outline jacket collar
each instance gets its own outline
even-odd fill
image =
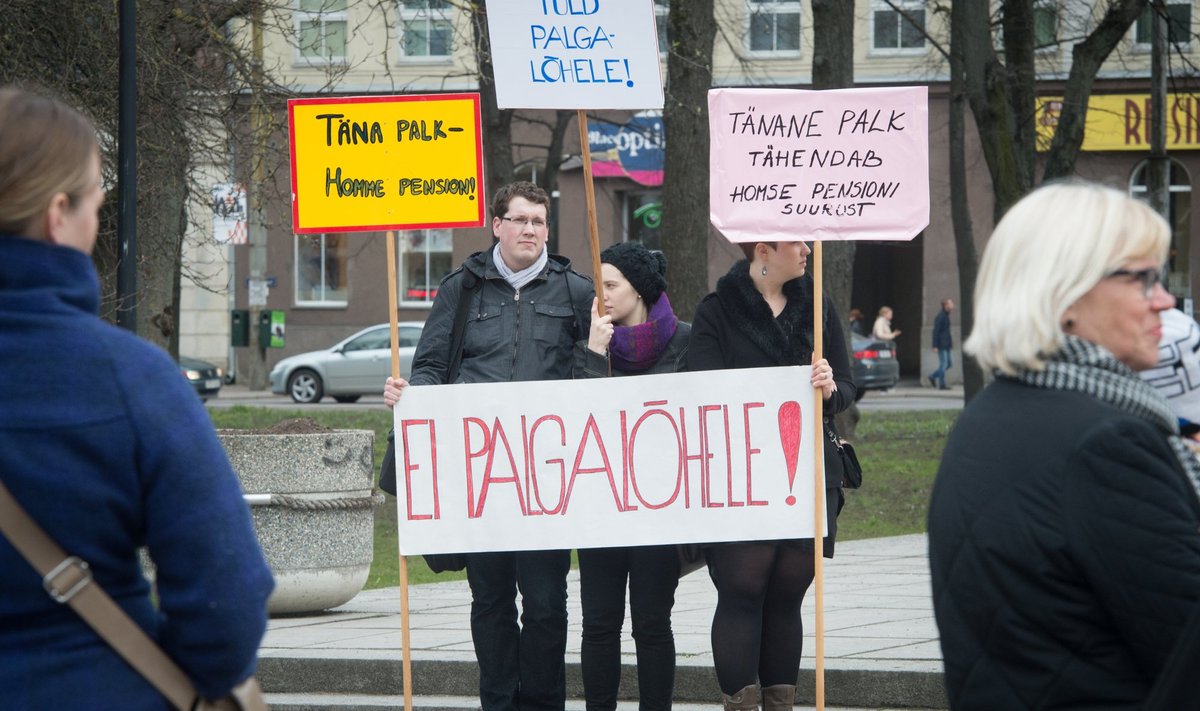
[[[496,268],[491,256],[491,246],[489,249],[473,253],[463,262],[463,268],[469,271],[478,278],[487,279],[503,279]],[[543,280],[550,272],[562,272],[568,270],[571,263],[569,259],[563,256],[549,253],[546,267],[537,278]]]
[[[716,290],[722,309],[741,332],[776,363],[808,365],[813,350],[811,298],[812,288],[810,276],[806,275],[785,283],[783,290],[788,302],[778,318],[773,315],[769,306],[755,286],[749,274],[748,260],[741,260],[733,265],[727,274],[718,280]]]
[[[99,281],[94,264],[89,256],[76,249],[10,234],[0,233],[0,301],[11,297],[18,300],[12,307],[35,312],[53,311],[55,302],[63,304],[96,315],[99,310]]]

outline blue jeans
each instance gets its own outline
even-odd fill
[[[930,378],[938,382],[939,387],[946,388],[945,375],[946,371],[950,369],[952,365],[952,351],[948,348],[939,348],[937,352],[939,363],[939,368],[930,374]]]
[[[480,699],[483,711],[562,711],[565,705],[565,655],[567,628],[566,579],[570,564],[570,551],[525,551],[469,554],[467,558],[468,581],[472,592],[471,621],[472,637],[480,672]],[[518,627],[516,596],[519,589],[522,597],[522,610]]]
[[[581,549],[579,553],[583,624],[581,650],[582,673],[587,711],[611,711],[616,708],[621,674],[621,638],[626,606],[626,582],[629,589],[629,605],[636,651],[640,711],[667,711],[671,710],[675,667],[675,649],[670,617],[679,575],[679,555],[674,545],[640,547]]]

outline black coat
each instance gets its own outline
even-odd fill
[[[1200,596],[1200,502],[1164,435],[1151,424],[1081,393],[1037,389],[1000,377],[965,408],[949,438],[933,489],[928,528],[933,591],[951,705],[954,709],[1138,709]]]
[[[704,298],[698,306],[693,322],[688,354],[688,371],[799,365],[811,365],[813,350],[813,317],[812,280],[809,274],[784,284],[787,304],[777,319],[749,276],[747,260],[738,261],[718,282],[716,290]],[[832,367],[837,390],[824,405],[824,415],[831,416],[849,407],[854,401],[856,392],[840,319],[829,299],[823,301],[824,355]],[[825,453],[827,487],[841,487],[842,475],[836,452],[827,445]]]

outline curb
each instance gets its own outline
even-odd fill
[[[403,694],[402,667],[399,657],[299,657],[265,656],[260,658],[257,675],[265,691],[272,694],[398,696]],[[944,709],[948,707],[942,674],[938,672],[902,670],[842,669],[825,670],[825,702],[832,706],[876,708],[888,707]],[[472,661],[430,660],[413,659],[413,695],[424,697],[476,697],[478,690],[478,666]],[[674,700],[683,703],[714,703],[720,696],[712,667],[680,664],[676,671]],[[814,669],[802,667],[797,692],[797,704],[814,704]],[[637,700],[637,675],[635,665],[625,663],[622,670],[621,699]],[[567,697],[582,700],[583,692],[579,663],[567,662]]]

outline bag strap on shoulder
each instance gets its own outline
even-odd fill
[[[67,604],[107,643],[180,711],[190,711],[198,701],[198,694],[190,679],[94,580],[87,563],[76,556],[69,556],[27,513],[4,484],[0,481],[0,529],[16,549],[43,578],[43,586],[54,601]]]

